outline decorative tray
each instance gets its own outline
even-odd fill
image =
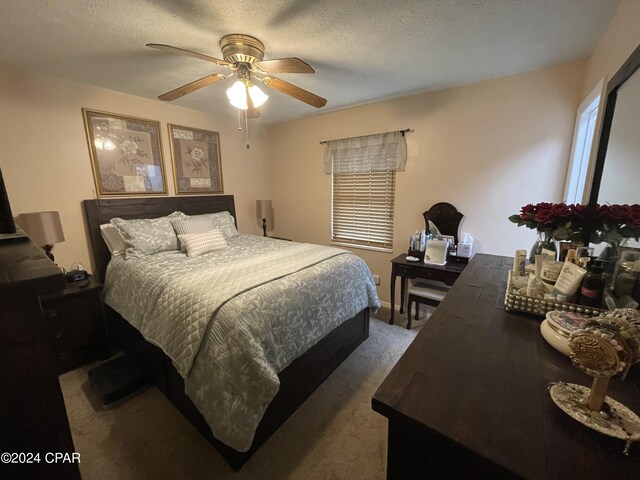
[[[605,310],[554,300],[547,300],[540,298],[521,295],[517,293],[518,289],[512,285],[512,272],[510,269],[508,273],[507,286],[505,297],[505,306],[507,311],[517,311],[537,315],[544,317],[548,312],[556,310],[562,310],[570,312],[575,312],[587,316],[597,316]]]

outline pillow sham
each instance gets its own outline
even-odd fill
[[[218,229],[222,234],[226,240],[239,236],[239,234],[236,228],[234,217],[227,211],[222,212],[189,216],[184,215],[186,219],[208,219],[212,221],[213,228]],[[201,232],[193,232],[196,233],[203,233]]]
[[[178,250],[178,241],[177,236],[170,221],[173,218],[186,216],[181,212],[173,212],[172,214],[162,217],[150,219],[136,219],[126,220],[119,218],[114,218],[109,221],[115,226],[125,242],[126,247],[126,255],[134,257],[144,255],[148,255],[170,250]]]
[[[218,229],[214,229],[207,232],[201,233],[185,234],[177,235],[181,242],[186,247],[187,256],[193,257],[205,254],[210,252],[227,248],[227,244],[223,235]]]
[[[117,256],[124,255],[126,250],[126,245],[120,234],[115,226],[109,223],[100,225],[101,235],[104,241],[112,256]]]

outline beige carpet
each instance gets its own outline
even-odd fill
[[[411,331],[405,330],[406,320],[397,315],[400,325],[389,326],[386,322],[372,319],[369,338],[349,357],[253,456],[239,472],[233,472],[215,450],[171,405],[155,387],[149,387],[141,393],[111,409],[104,410],[87,381],[87,372],[93,365],[88,365],[60,377],[75,447],[81,455],[80,471],[84,480],[103,479],[261,479],[270,480],[293,479],[385,479],[386,470],[387,420],[371,409],[371,397],[412,340],[424,321],[415,322]],[[387,319],[388,313],[382,312],[377,316]]]

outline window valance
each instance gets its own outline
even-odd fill
[[[406,141],[404,135],[404,130],[366,136],[336,140],[327,141],[325,145],[324,170],[326,174],[345,173],[361,173],[391,171],[404,171],[407,157]]]

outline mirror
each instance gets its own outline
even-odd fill
[[[640,125],[638,112],[640,112],[640,46],[638,46],[616,74],[612,77],[607,86],[607,96],[589,203],[592,208],[597,204],[629,204],[640,203],[640,196],[638,192],[638,181],[640,177]]]
[[[610,203],[640,203],[637,183],[640,178],[640,124],[638,116],[640,107],[640,45],[607,84],[607,101],[604,114],[589,203],[592,205]]]
[[[618,90],[615,112],[612,121],[605,162],[603,168],[598,198],[598,203],[625,204],[639,203],[638,195],[640,176],[640,115],[640,70],[634,73]]]

